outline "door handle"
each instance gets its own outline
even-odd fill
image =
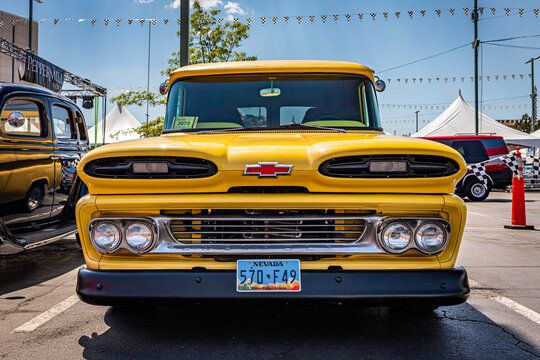
[[[51,156],[50,159],[53,160],[60,160],[60,157],[58,156]]]

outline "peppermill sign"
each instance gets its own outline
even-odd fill
[[[40,57],[29,53],[27,53],[24,73],[22,79],[23,80],[43,86],[51,90],[59,92],[62,88],[64,80],[65,71]]]

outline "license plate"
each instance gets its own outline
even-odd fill
[[[237,292],[276,291],[288,291],[297,292],[301,290],[300,267],[300,260],[237,260]]]

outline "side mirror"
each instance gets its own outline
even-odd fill
[[[168,89],[169,91],[167,82],[164,82],[160,84],[159,89],[160,94],[164,95],[167,94],[168,91]]]
[[[375,90],[379,92],[383,92],[385,90],[386,86],[385,82],[379,78],[377,77],[375,77],[376,79],[374,86],[375,86]]]
[[[5,121],[6,122],[12,127],[16,128],[20,128],[21,127],[25,124],[26,120],[26,119],[22,113],[18,112],[12,112]]]

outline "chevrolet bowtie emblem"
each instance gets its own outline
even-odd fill
[[[280,165],[276,162],[259,162],[258,165],[245,165],[244,175],[257,175],[261,177],[274,177],[278,175],[289,175],[293,166],[294,165]]]

